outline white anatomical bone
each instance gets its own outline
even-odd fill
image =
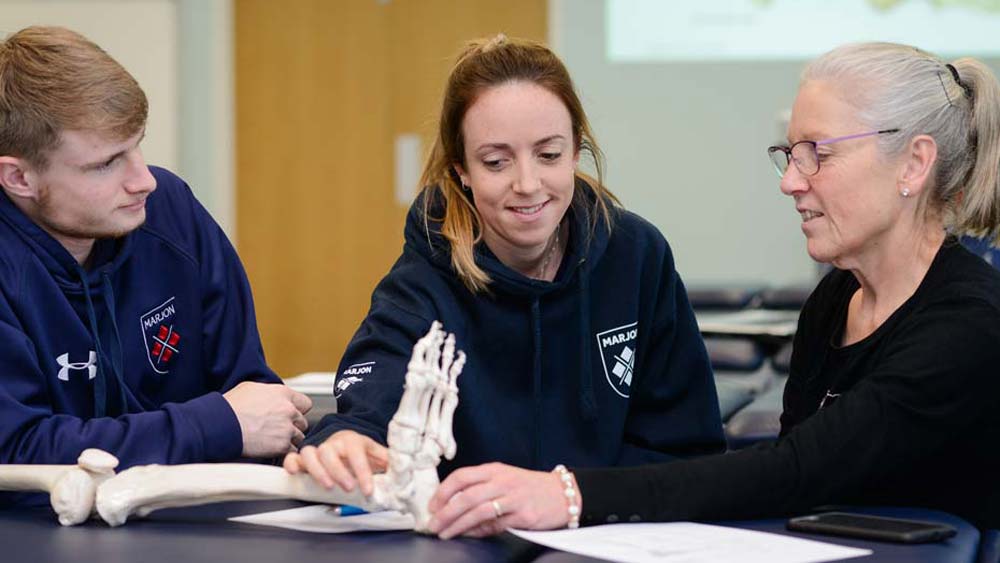
[[[457,448],[452,433],[452,417],[458,402],[457,379],[465,363],[465,353],[456,350],[454,336],[445,334],[440,323],[434,321],[428,333],[415,344],[406,376],[404,391],[397,411],[388,427],[389,465],[386,473],[374,476],[374,493],[367,498],[357,489],[349,493],[337,487],[326,490],[305,474],[289,475],[281,468],[250,464],[190,464],[169,466],[153,465],[132,467],[101,483],[96,492],[96,509],[100,516],[111,526],[122,525],[131,514],[143,515],[160,508],[195,505],[221,501],[287,498],[314,502],[355,505],[370,511],[388,509],[398,510],[414,515],[416,531],[425,531],[430,516],[427,505],[439,482],[436,468],[442,455],[451,460]],[[77,522],[60,520],[65,525]]]
[[[454,334],[445,336],[440,323],[434,322],[429,332],[415,344],[408,367],[404,392],[397,411],[388,426],[389,465],[386,473],[375,477],[374,501],[380,506],[414,514],[417,531],[424,531],[430,516],[427,506],[439,483],[437,466],[443,453],[447,459],[452,459],[457,451],[452,431],[452,419],[458,400],[457,378],[464,366],[465,354],[459,350],[456,355]]]
[[[137,466],[123,471],[97,488],[96,509],[101,518],[112,526],[123,525],[131,514],[142,516],[161,508],[188,506],[235,500],[292,499],[321,503],[354,505],[369,511],[382,509],[363,496],[358,487],[350,492],[337,488],[325,489],[306,474],[290,475],[279,467],[242,463],[159,465]]]
[[[60,523],[65,526],[79,524],[89,518],[94,509],[96,491],[99,484],[114,475],[114,469],[119,463],[118,459],[108,453],[98,449],[86,449],[80,454],[77,465],[48,465],[14,464],[0,465],[0,490],[37,491],[49,493],[51,505],[59,517]]]

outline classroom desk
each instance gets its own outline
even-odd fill
[[[539,561],[545,563],[574,563],[595,560],[567,553],[551,551],[509,535],[485,540],[463,539],[447,541],[406,533],[377,533],[344,535],[308,533],[225,521],[230,516],[297,506],[285,500],[247,503],[225,503],[207,506],[158,511],[146,519],[130,520],[124,527],[112,528],[95,521],[76,527],[60,527],[49,510],[0,510],[0,561],[41,563],[82,562],[116,563],[123,562],[163,563],[226,562],[250,563],[265,562],[297,563],[342,562],[358,563],[403,561],[410,563],[447,563],[465,561]],[[866,563],[892,563],[904,561],[939,562],[974,562],[979,542],[979,532],[966,522],[948,514],[904,509],[874,509],[875,513],[900,517],[916,517],[946,522],[958,528],[959,535],[946,543],[911,546],[796,534],[784,531],[784,519],[736,522],[730,524],[748,529],[787,534],[871,549],[875,555],[857,560]]]
[[[316,534],[226,521],[231,516],[300,506],[304,504],[284,501],[229,503],[157,511],[145,519],[131,519],[122,527],[110,528],[100,521],[91,521],[80,526],[62,527],[48,510],[0,510],[0,562],[55,563],[59,562],[128,563],[260,562],[301,563],[405,561],[409,563],[444,563],[472,561],[504,561],[517,556],[502,541],[464,540],[446,542],[410,533]]]
[[[906,545],[791,532],[785,529],[786,518],[724,522],[719,524],[751,530],[766,532],[872,550],[872,556],[849,559],[845,561],[864,563],[996,563],[992,560],[976,558],[987,554],[979,555],[980,532],[965,520],[944,512],[921,509],[888,507],[866,508],[851,507],[842,510],[891,517],[931,521],[949,524],[957,529],[957,535],[948,541],[929,544]],[[540,563],[574,563],[584,560],[572,554],[547,550],[534,561]]]
[[[912,508],[882,507],[872,508],[852,507],[844,510],[852,512],[899,518],[932,521],[954,526],[958,532],[956,536],[944,542],[910,545],[867,541],[786,531],[785,526],[786,519],[774,519],[734,522],[728,524],[743,528],[766,532],[780,533],[791,536],[830,542],[848,546],[874,550],[873,556],[855,559],[860,563],[872,562],[885,563],[936,562],[973,563],[977,561],[980,539],[980,531],[963,519],[944,512]]]

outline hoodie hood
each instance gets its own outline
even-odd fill
[[[95,417],[125,413],[126,406],[122,373],[122,355],[120,337],[116,320],[114,292],[111,277],[131,255],[132,239],[131,234],[115,239],[102,239],[95,241],[91,256],[89,270],[82,267],[65,247],[20,210],[4,192],[0,191],[0,219],[12,228],[47,270],[88,326],[94,341],[97,358],[97,372],[94,383],[94,397]],[[112,406],[108,406],[108,396],[112,397]]]
[[[477,244],[474,250],[476,264],[490,276],[489,291],[523,298],[530,312],[533,347],[533,367],[534,397],[537,411],[542,409],[542,360],[541,307],[545,299],[559,296],[566,292],[575,292],[578,303],[577,326],[582,369],[579,374],[579,388],[580,406],[585,419],[591,420],[597,417],[597,407],[592,384],[591,363],[588,358],[591,329],[590,316],[590,273],[601,259],[608,244],[610,231],[602,218],[592,218],[592,209],[598,196],[591,186],[577,177],[574,198],[563,219],[569,223],[567,248],[555,278],[550,282],[530,278],[517,272],[501,262],[482,240]],[[415,201],[408,213],[404,233],[405,243],[448,276],[458,278],[452,266],[449,242],[441,232],[441,220],[445,207],[443,198],[437,190],[433,192],[435,200],[429,205],[426,222],[424,211],[425,190]],[[541,443],[536,443],[536,460],[541,457]],[[607,202],[613,214],[617,208],[611,202]]]

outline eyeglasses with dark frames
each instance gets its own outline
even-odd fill
[[[768,147],[767,151],[770,159],[779,177],[783,177],[790,163],[794,162],[796,167],[802,174],[812,176],[819,172],[820,165],[817,147],[843,141],[885,134],[897,133],[901,129],[893,128],[850,135],[816,141],[807,140],[799,141],[789,146],[776,145]]]

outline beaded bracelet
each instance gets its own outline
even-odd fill
[[[568,513],[570,517],[567,527],[569,529],[575,529],[579,527],[580,511],[579,497],[574,486],[573,474],[562,464],[558,464],[552,471],[558,474],[560,479],[565,487],[564,494],[567,498],[568,506]]]

